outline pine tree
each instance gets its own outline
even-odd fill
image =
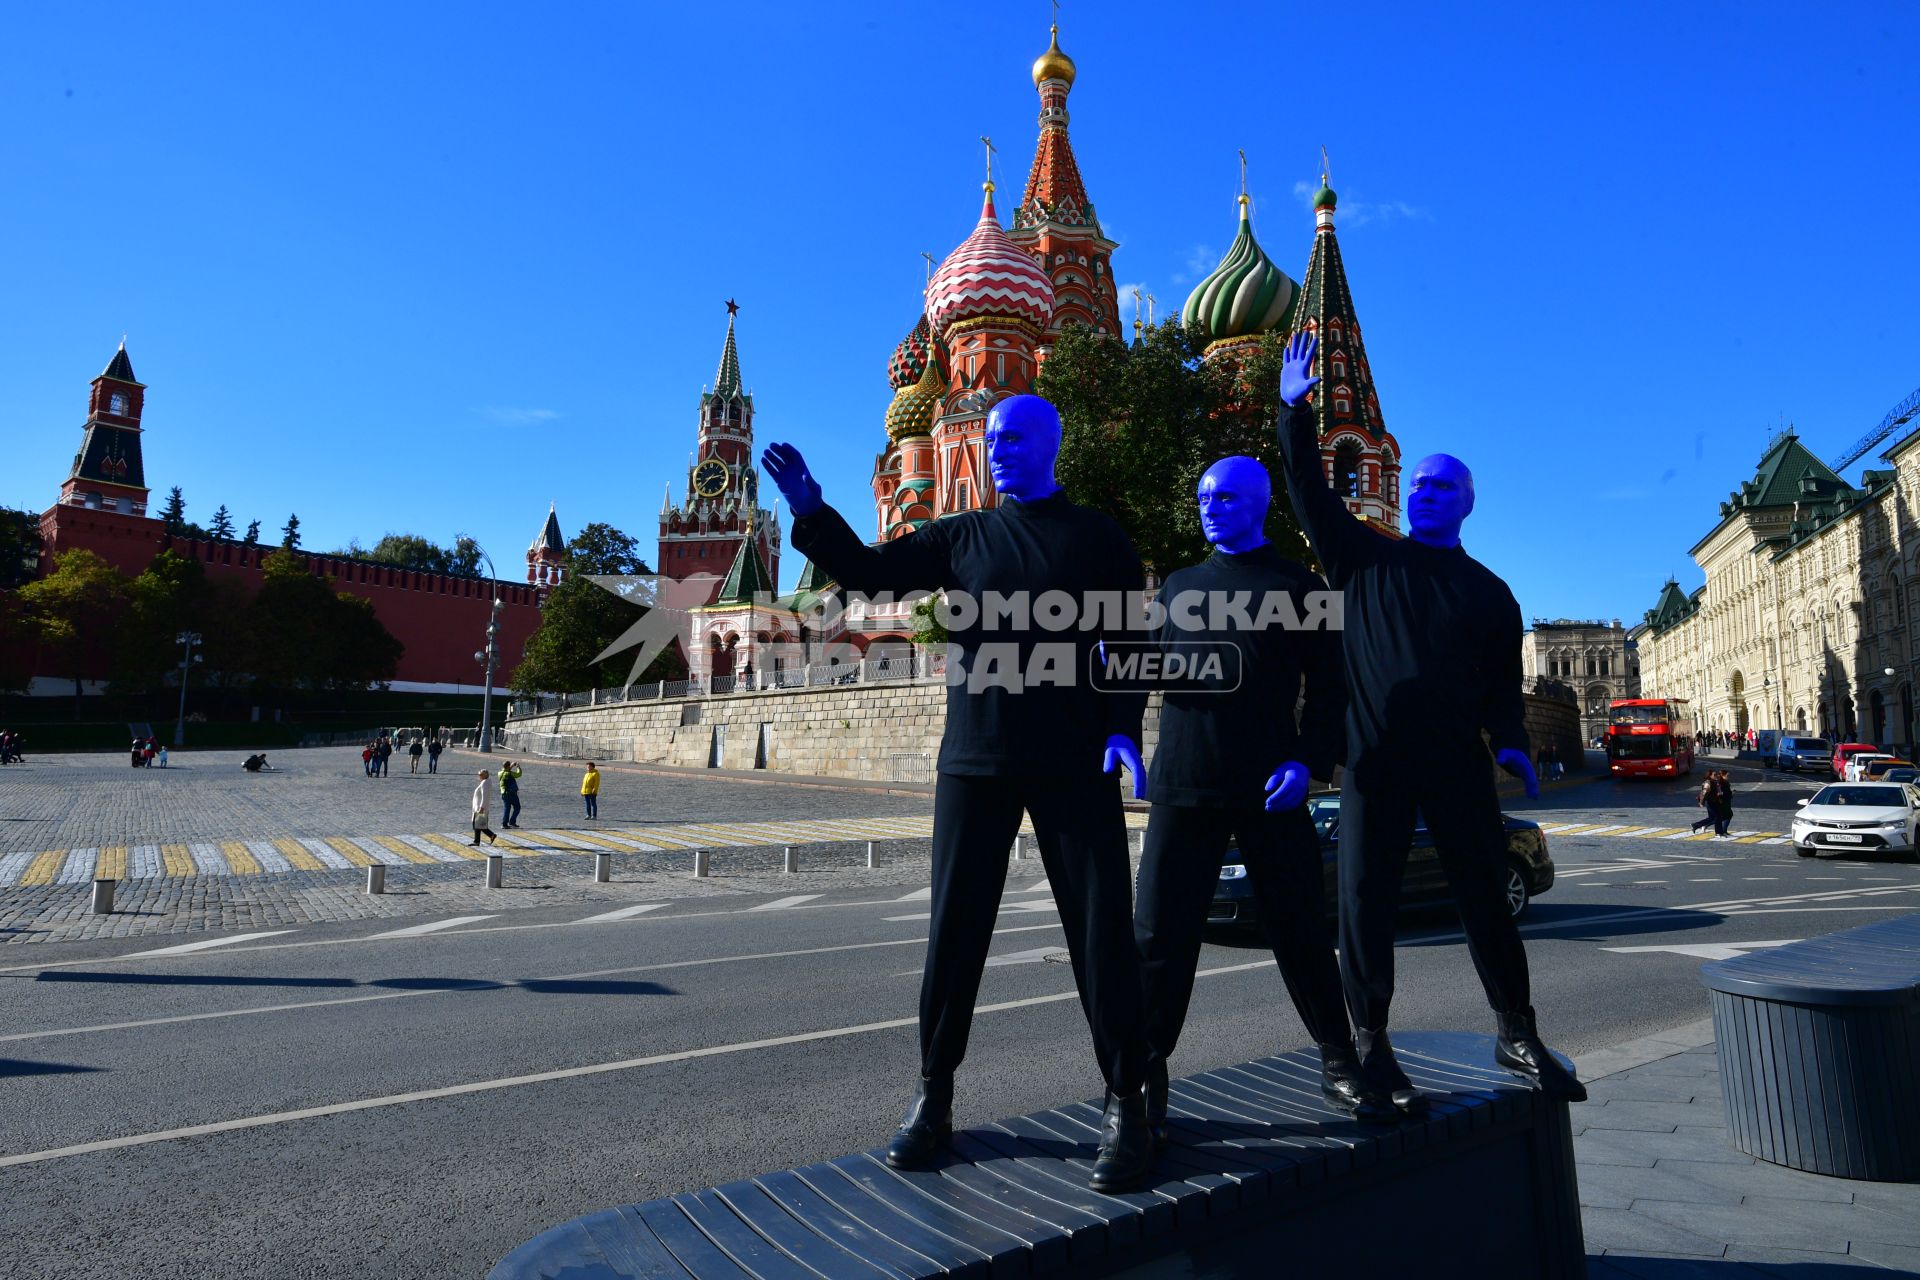
[[[289,520],[283,528],[283,535],[282,548],[288,550],[296,550],[300,549],[299,527],[300,523],[297,514],[290,514]]]
[[[215,539],[230,540],[234,537],[235,528],[227,506],[223,503],[215,512],[210,529],[210,533]]]
[[[169,533],[179,535],[185,530],[185,506],[181,487],[176,485],[172,487],[160,517],[163,521]]]
[[[257,545],[259,540],[260,522],[257,518],[249,523],[243,540],[246,545]]]

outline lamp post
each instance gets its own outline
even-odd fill
[[[192,649],[203,641],[199,632],[184,631],[177,634],[176,642],[184,647],[181,669],[179,709],[173,745],[179,747],[184,745],[184,709],[188,678],[194,657]]]
[[[490,556],[476,545],[476,549],[486,563],[492,598],[484,648],[474,653],[475,661],[484,664],[483,705],[478,748],[482,753],[491,753],[491,704],[497,658],[497,639],[500,629],[499,618],[504,605],[498,595],[498,581]]]

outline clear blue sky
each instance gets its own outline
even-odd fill
[[[0,29],[0,244],[0,504],[45,508],[77,447],[87,387],[124,333],[148,398],[145,466],[157,499],[178,483],[202,523],[220,502],[273,532],[296,510],[314,548],[401,531],[476,535],[511,577],[554,500],[567,533],[598,519],[634,532],[652,557],[663,483],[681,491],[701,387],[714,376],[729,297],[739,298],[741,363],[757,402],[759,437],[799,443],[835,500],[868,527],[890,351],[918,314],[923,250],[944,256],[977,217],[983,132],[1001,145],[1010,211],[1030,159],[1038,107],[1028,68],[1047,40],[1044,0],[953,5],[733,3],[723,5],[15,6]],[[1061,40],[1080,68],[1071,100],[1074,146],[1125,283],[1143,283],[1172,311],[1232,239],[1237,147],[1247,149],[1259,240],[1292,275],[1304,270],[1313,224],[1302,193],[1330,148],[1343,247],[1384,412],[1409,461],[1441,448],[1466,458],[1479,480],[1467,546],[1509,579],[1527,614],[1638,617],[1669,573],[1698,582],[1686,553],[1783,421],[1832,458],[1920,383],[1918,10],[1908,4],[1487,6],[1451,19],[1429,4],[1065,3]]]

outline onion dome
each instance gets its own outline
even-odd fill
[[[1059,47],[1057,25],[1051,28],[1051,41],[1049,49],[1036,60],[1032,69],[1032,80],[1037,87],[1048,79],[1064,80],[1070,88],[1076,76],[1076,65]]]
[[[913,329],[901,342],[889,360],[888,367],[890,385],[897,391],[908,388],[918,381],[930,356],[930,332],[924,312]]]
[[[1322,208],[1331,210],[1335,208],[1337,203],[1337,195],[1327,184],[1323,174],[1323,181],[1321,186],[1314,196],[1313,205],[1316,211]]]
[[[1280,329],[1299,296],[1299,286],[1260,249],[1251,232],[1247,196],[1240,195],[1240,224],[1236,238],[1222,262],[1192,291],[1183,308],[1182,325],[1205,334],[1212,341],[1251,336]]]
[[[941,372],[939,356],[929,346],[926,351],[925,363],[917,384],[899,388],[886,414],[885,424],[889,438],[896,443],[911,436],[929,435],[948,390],[948,385]]]
[[[982,316],[1006,317],[1023,321],[1043,330],[1051,319],[1055,301],[1052,282],[1030,253],[1013,241],[1000,226],[992,199],[993,184],[989,181],[981,217],[974,231],[947,257],[929,283],[927,315],[934,333],[944,335],[956,323]]]

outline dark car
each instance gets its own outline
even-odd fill
[[[1504,892],[1512,915],[1519,918],[1532,898],[1549,890],[1554,882],[1555,871],[1544,833],[1537,823],[1502,814],[1507,836],[1507,858],[1504,873]],[[1402,887],[1402,908],[1430,906],[1451,902],[1451,894],[1430,833],[1421,819],[1414,833]],[[1255,900],[1237,845],[1229,845],[1208,913],[1209,923],[1230,924],[1252,923],[1255,918]],[[1312,795],[1306,803],[1320,844],[1327,911],[1331,914],[1337,909],[1337,859],[1340,801],[1338,792]]]

